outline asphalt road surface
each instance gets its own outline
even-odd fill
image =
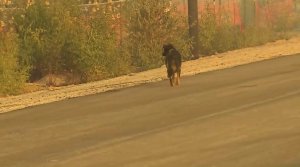
[[[228,69],[206,73],[191,77],[183,77],[181,87],[170,88],[167,81],[143,85],[130,88],[33,107],[0,115],[0,167],[300,167],[300,55],[295,55]]]

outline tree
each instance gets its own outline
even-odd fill
[[[188,12],[189,30],[190,38],[191,38],[193,42],[193,46],[192,51],[191,51],[194,57],[192,58],[196,59],[199,58],[199,38],[198,31],[199,27],[198,18],[198,0],[188,0]]]

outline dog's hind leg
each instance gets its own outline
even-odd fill
[[[175,73],[173,73],[170,79],[170,83],[172,87],[176,84],[176,82]]]
[[[178,71],[176,74],[176,85],[180,85],[180,73]]]
[[[173,88],[173,78],[171,78],[173,77],[169,78],[171,88],[172,86]]]

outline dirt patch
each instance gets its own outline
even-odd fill
[[[77,84],[81,82],[81,80],[80,76],[71,74],[72,73],[65,73],[63,74],[51,74],[47,75],[41,79],[35,82],[37,84],[41,85],[54,86],[56,87],[69,85],[73,84]]]
[[[151,70],[110,79],[78,85],[74,85],[59,87],[52,87],[44,88],[37,86],[36,90],[43,89],[39,91],[35,91],[35,87],[29,89],[31,93],[16,96],[6,97],[0,97],[0,113],[2,113],[24,108],[31,106],[43,104],[71,98],[89,95],[132,86],[138,85],[140,84],[154,82],[166,79],[166,71],[164,65],[160,68]],[[260,61],[277,57],[290,55],[300,53],[300,36],[287,40],[281,40],[261,46],[232,51],[208,57],[204,57],[197,60],[189,61],[183,63],[183,76],[188,76],[210,71],[222,69],[250,63]]]
[[[29,83],[27,84],[26,84],[23,90],[24,94],[31,93],[47,89],[46,86],[40,85],[42,84]]]

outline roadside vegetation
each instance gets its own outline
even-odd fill
[[[131,57],[134,67],[139,68],[142,70],[148,70],[146,69],[156,68],[162,65],[162,45],[165,43],[172,43],[176,45],[182,53],[185,60],[189,59],[189,55],[190,41],[188,38],[188,31],[187,22],[186,18],[181,16],[177,14],[176,8],[167,0],[133,0],[125,4],[125,10],[124,14],[128,21],[126,25],[128,35],[125,40],[124,45],[126,49],[129,53]]]
[[[19,62],[18,57],[21,53],[19,49],[19,42],[16,34],[15,33],[11,33],[3,34],[5,33],[0,33],[0,95],[12,95],[20,93],[26,81],[28,76],[27,71],[27,69],[22,66]]]
[[[252,23],[245,25],[241,26],[237,25],[233,25],[232,20],[226,13],[222,13],[220,18],[213,10],[211,6],[208,5],[203,13],[200,17],[199,26],[199,30],[200,52],[204,55],[210,55],[224,52],[237,49],[256,46],[264,44],[268,42],[272,42],[281,39],[286,39],[290,38],[290,32],[294,30],[297,26],[299,16],[295,14],[291,15],[284,12],[283,13],[279,13],[274,17],[272,21],[267,23],[255,22],[255,19]]]
[[[190,53],[191,41],[188,36],[187,18],[179,15],[174,5],[170,4],[168,0],[132,0],[116,7],[110,6],[103,8],[98,8],[93,12],[87,12],[79,5],[77,0],[66,0],[54,1],[50,4],[46,4],[41,0],[36,0],[34,4],[14,14],[13,28],[5,31],[0,31],[0,96],[21,94],[26,82],[35,82],[47,77],[46,85],[55,86],[55,76],[64,76],[65,84],[75,84],[99,80],[139,71],[160,67],[163,63],[161,55],[163,43],[173,43],[180,51],[186,61],[191,58]],[[214,13],[207,10],[200,18],[200,46],[201,54],[206,56],[240,48],[260,45],[274,40],[288,38],[288,32],[296,26],[296,17],[285,17],[280,15],[272,25],[256,26],[248,26],[242,29],[238,26],[232,25],[230,19],[225,17],[218,20]]]

